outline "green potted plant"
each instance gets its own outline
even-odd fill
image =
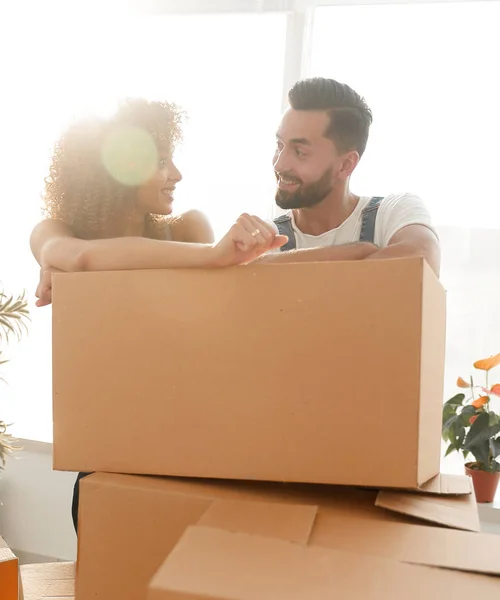
[[[24,293],[17,297],[0,292],[0,367],[8,361],[3,356],[4,348],[11,337],[19,339],[26,330],[26,322],[29,317],[26,298]],[[0,471],[4,469],[6,457],[16,449],[13,438],[8,432],[8,425],[2,420],[0,420]],[[3,381],[0,373],[0,380]]]
[[[500,354],[477,361],[473,365],[475,369],[482,371],[485,375],[484,385],[477,385],[472,377],[467,381],[459,377],[456,385],[463,391],[450,398],[443,406],[442,438],[448,445],[445,456],[455,451],[462,452],[465,460],[471,454],[475,460],[465,464],[466,473],[472,477],[477,502],[493,502],[500,477],[500,413],[500,384],[490,385],[490,371],[500,364]]]

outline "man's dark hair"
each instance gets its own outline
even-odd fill
[[[372,122],[372,113],[365,100],[350,87],[331,79],[317,77],[298,81],[289,91],[288,97],[291,107],[296,110],[313,111],[327,111],[330,117],[330,123],[323,135],[332,140],[341,153],[352,150],[356,150],[360,156],[364,153],[368,139],[369,129]]]

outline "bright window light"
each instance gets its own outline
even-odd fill
[[[32,299],[38,278],[38,269],[28,249],[29,232],[40,217],[40,198],[52,145],[61,130],[74,116],[93,110],[104,112],[111,110],[116,99],[125,96],[140,96],[178,103],[188,114],[184,141],[177,154],[177,162],[185,178],[177,190],[176,212],[196,207],[206,212],[213,224],[217,235],[222,235],[241,212],[250,211],[267,217],[272,214],[275,182],[272,166],[275,130],[280,117],[283,85],[286,15],[273,13],[229,15],[144,16],[111,19],[108,14],[70,15],[66,12],[47,18],[38,10],[36,20],[19,17],[23,25],[7,31],[0,44],[11,58],[6,63],[8,88],[3,87],[0,114],[2,181],[2,196],[0,206],[0,278],[7,290],[17,291],[27,287]],[[14,359],[5,372],[10,385],[1,389],[2,414],[16,423],[14,434],[50,441],[52,433],[51,410],[51,364],[50,309],[33,309],[30,336],[9,353]]]

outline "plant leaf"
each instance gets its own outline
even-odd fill
[[[6,341],[12,335],[19,339],[24,332],[27,331],[26,322],[29,318],[29,313],[27,306],[26,293],[24,292],[16,298],[13,296],[7,296],[4,292],[0,292],[0,339],[3,337]]]
[[[461,423],[466,427],[470,425],[470,417],[477,415],[479,411],[476,411],[476,410],[473,406],[469,405],[465,407],[464,407],[460,414]]]
[[[442,437],[444,441],[453,441],[450,436],[452,434],[452,430],[454,426],[459,420],[461,417],[461,415],[453,415],[453,416],[449,418],[443,426],[442,429]]]
[[[497,458],[500,454],[500,439],[491,439],[489,440],[490,450],[491,454],[493,458]]]
[[[13,326],[8,320],[8,319],[0,314],[0,325],[5,328],[7,332],[6,336],[7,336],[9,332],[13,334],[16,332]]]
[[[471,426],[471,427],[465,439],[464,448],[469,450],[474,454],[473,448],[485,442],[500,432],[500,423],[493,426],[489,426],[489,413],[482,412]]]
[[[483,465],[484,470],[490,470],[490,463],[489,442],[485,441],[481,443],[474,446],[469,449],[474,456],[477,462]]]
[[[452,453],[454,451],[456,451],[454,444],[450,443],[446,451],[445,456],[445,457]]]
[[[453,406],[457,407],[462,405],[464,400],[465,400],[465,395],[466,394],[460,393],[458,394],[457,394],[451,398],[446,402],[445,402],[444,406]]]
[[[495,412],[491,411],[487,414],[489,414],[489,425],[492,426],[496,425],[496,424],[500,423],[500,418]]]

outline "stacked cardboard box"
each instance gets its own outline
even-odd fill
[[[473,589],[481,593],[500,592],[500,538],[480,534],[475,501],[468,478],[439,476],[445,330],[445,292],[423,259],[249,267],[217,271],[163,271],[66,274],[53,278],[54,468],[98,472],[81,481],[76,600],[121,600],[328,598],[419,598],[443,593],[466,599]]]

